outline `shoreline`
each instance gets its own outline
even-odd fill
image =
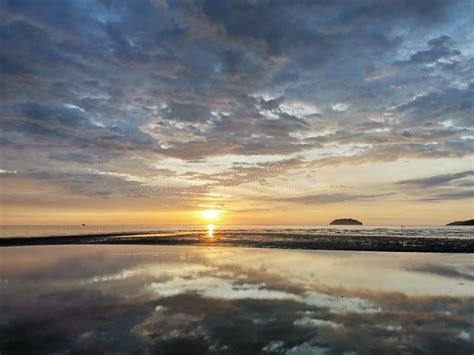
[[[216,233],[213,238],[209,238],[206,232],[160,233],[141,232],[137,233],[118,233],[70,236],[24,237],[0,238],[0,247],[38,246],[57,245],[85,245],[97,244],[134,245],[177,245],[242,247],[284,249],[319,250],[364,251],[391,252],[417,252],[440,253],[474,253],[474,239],[447,238],[407,237],[347,236],[340,236],[308,235],[302,234],[292,235],[275,233],[269,234],[254,233],[246,235],[236,235],[231,233],[223,234]]]

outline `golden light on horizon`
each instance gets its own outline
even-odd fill
[[[218,218],[220,214],[220,211],[216,210],[205,210],[201,212],[201,217],[202,217],[209,220],[213,220]]]

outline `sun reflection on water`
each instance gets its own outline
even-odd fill
[[[209,224],[208,227],[208,233],[207,237],[212,239],[214,236],[214,226],[213,224]]]

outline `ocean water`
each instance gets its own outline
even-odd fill
[[[297,236],[359,236],[437,238],[474,238],[474,227],[470,226],[368,226],[311,226],[259,225],[225,225],[213,224],[214,233],[251,236],[256,235],[263,236],[268,235],[283,234]],[[15,237],[28,238],[52,236],[64,236],[111,235],[115,234],[124,235],[134,235],[142,233],[170,233],[193,232],[198,233],[207,232],[208,224],[201,225],[177,225],[173,226],[145,225],[124,226],[116,225],[112,226],[90,225],[83,226],[79,225],[25,225],[19,226],[6,225],[0,226],[0,238],[8,238]]]
[[[47,246],[0,248],[0,307],[2,314],[0,325],[0,354],[11,354],[289,354],[472,354],[474,349],[474,269],[471,254],[399,253],[324,251],[179,246],[127,245],[62,245]]]

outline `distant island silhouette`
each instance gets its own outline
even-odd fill
[[[350,218],[344,218],[340,219],[336,219],[331,222],[330,225],[363,225],[363,223],[357,220]]]
[[[474,219],[469,219],[471,220],[459,221],[455,221],[447,224],[447,226],[473,226],[474,224]]]

